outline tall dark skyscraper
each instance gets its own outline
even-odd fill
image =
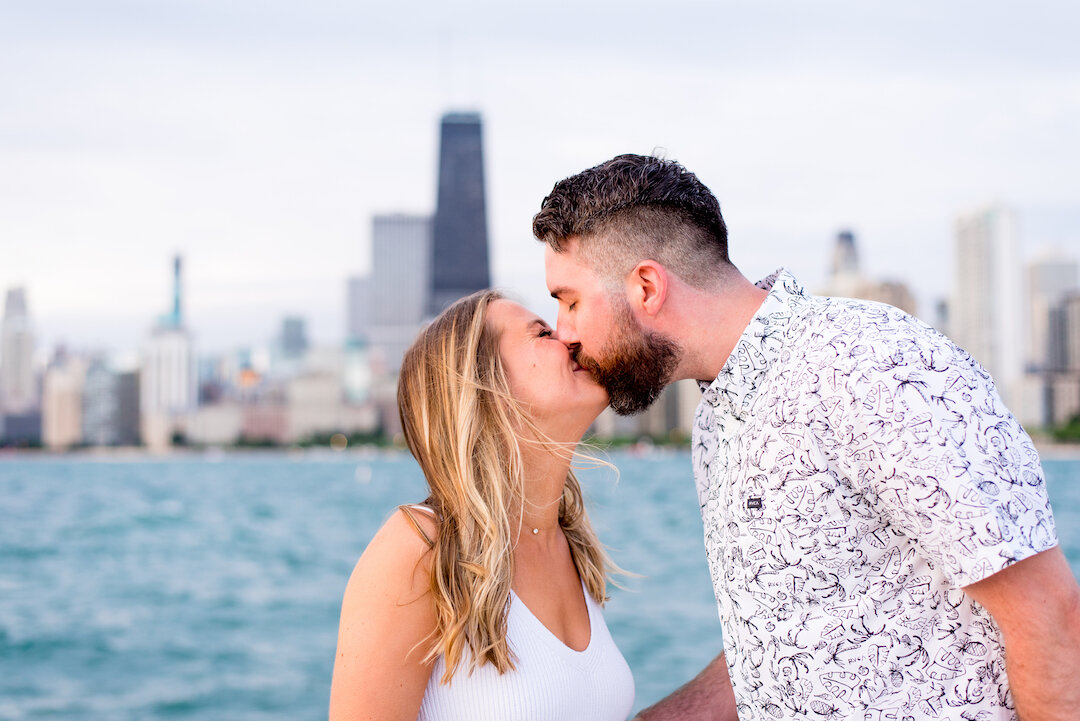
[[[433,224],[431,278],[430,313],[437,314],[461,297],[489,286],[490,282],[483,163],[481,119],[479,113],[447,113],[441,122],[437,206]]]

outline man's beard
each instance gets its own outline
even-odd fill
[[[576,362],[591,373],[594,379],[608,391],[610,407],[618,414],[626,416],[639,413],[650,407],[668,383],[680,359],[681,350],[678,344],[664,335],[642,329],[626,305],[621,305],[615,320],[615,334],[606,348],[604,357],[599,359],[590,357],[579,351],[575,358]]]

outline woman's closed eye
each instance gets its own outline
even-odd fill
[[[543,338],[544,337],[553,337],[553,330],[549,328],[542,328],[539,332],[539,337]]]

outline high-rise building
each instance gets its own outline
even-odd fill
[[[310,346],[307,336],[305,319],[299,317],[286,317],[282,321],[280,344],[283,357],[290,359],[301,359]]]
[[[0,326],[0,411],[9,414],[26,414],[38,406],[37,388],[33,364],[33,357],[35,341],[27,305],[25,288],[15,287],[7,291],[2,322]]]
[[[1075,260],[1067,257],[1057,250],[1049,250],[1029,264],[1027,269],[1028,323],[1027,352],[1025,363],[1028,370],[1035,372],[1061,368],[1051,368],[1050,357],[1051,340],[1050,323],[1051,310],[1060,305],[1067,295],[1078,288],[1078,267]],[[1062,342],[1063,338],[1055,338],[1055,342]]]
[[[372,270],[369,323],[380,326],[413,325],[422,321],[428,307],[431,274],[432,220],[428,215],[399,214],[375,215],[372,227]]]
[[[837,234],[829,270],[827,285],[821,289],[820,293],[824,295],[843,297],[858,297],[861,287],[866,285],[867,281],[861,270],[854,235],[851,231],[845,230]]]
[[[370,327],[371,281],[370,276],[354,276],[347,279],[346,335],[346,341],[353,344],[366,343]]]
[[[916,314],[916,305],[914,297],[906,285],[898,281],[886,280],[873,280],[862,271],[854,234],[848,230],[842,230],[837,235],[827,284],[818,292],[823,295],[861,299],[885,303],[899,308],[910,314]]]
[[[115,372],[114,390],[116,394],[116,411],[113,418],[114,436],[118,445],[137,445],[141,442],[140,431],[140,380],[138,371],[132,370],[120,370]]]
[[[954,299],[950,306],[950,327],[952,338],[990,372],[1006,405],[1017,406],[1020,400],[1016,395],[1023,371],[1024,342],[1021,330],[1022,316],[1022,269],[1018,248],[1016,221],[1010,209],[999,204],[957,218],[956,226]]]
[[[344,393],[346,401],[352,404],[362,404],[371,400],[373,380],[370,356],[370,349],[364,341],[348,340],[346,344],[343,360]]]
[[[158,327],[153,331],[144,348],[142,360],[141,407],[143,413],[179,416],[193,409],[197,400],[197,376],[191,339],[184,328]]]
[[[1046,370],[1052,373],[1080,373],[1080,293],[1073,291],[1066,294],[1060,301],[1050,308],[1048,322],[1048,338],[1046,360]]]
[[[117,398],[114,387],[115,376],[107,366],[102,358],[93,358],[90,363],[85,375],[83,394],[83,413],[82,434],[88,444],[99,446],[115,445],[112,420],[116,412]]]
[[[479,113],[447,113],[441,120],[437,202],[434,220],[431,269],[431,292],[428,309],[430,315],[436,315],[459,298],[490,286],[490,278],[482,142],[482,125]]]
[[[368,287],[368,332],[373,363],[379,366],[376,373],[392,375],[399,369],[404,352],[414,339],[424,318],[429,301],[432,224],[430,216],[393,214],[374,216],[372,230],[372,274]]]
[[[69,356],[64,349],[59,348],[44,373],[42,397],[42,442],[48,449],[64,450],[80,444],[83,438],[82,429],[83,406],[82,399],[86,365],[82,359]]]
[[[849,229],[838,232],[835,244],[831,269],[832,276],[836,277],[848,274],[859,274],[860,269],[854,234]]]
[[[1039,376],[1042,382],[1039,387],[1043,394],[1040,421],[1042,425],[1056,425],[1065,423],[1080,413],[1080,290],[1068,291],[1049,311],[1046,368]]]
[[[1075,366],[1080,357],[1076,356],[1074,347],[1080,336],[1072,337],[1078,319],[1076,305],[1071,299],[1077,288],[1077,263],[1056,250],[1047,250],[1027,266],[1026,285],[1026,339],[1024,359],[1024,374],[1019,394],[1019,406],[1012,409],[1022,423],[1028,426],[1050,426],[1064,422],[1077,410],[1080,395],[1076,391],[1079,377]]]
[[[82,401],[83,413],[82,436],[86,443],[99,446],[135,445],[139,442],[139,430],[138,415],[139,409],[138,394],[139,390],[137,374],[133,372],[117,372],[102,358],[94,358],[86,370]]]
[[[143,348],[138,390],[141,418],[141,435],[145,443],[153,447],[168,446],[173,435],[181,431],[187,415],[197,407],[198,393],[198,377],[191,335],[185,327],[182,312],[182,292],[181,259],[176,257],[173,266],[173,311],[162,316]]]

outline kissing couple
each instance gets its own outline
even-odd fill
[[[1059,546],[1039,456],[982,367],[946,337],[896,308],[873,302],[810,295],[785,268],[753,284],[729,260],[727,229],[714,194],[678,162],[648,156],[622,155],[556,183],[533,221],[534,236],[545,245],[545,280],[559,307],[556,327],[493,290],[458,300],[423,329],[402,362],[397,397],[406,441],[429,483],[427,499],[395,510],[359,558],[344,594],[330,701],[330,721],[625,721],[634,707],[633,674],[607,631],[602,611],[613,566],[593,531],[571,463],[583,434],[607,405],[622,414],[641,412],[674,380],[697,379],[702,392],[693,429],[691,454],[708,562],[719,608],[725,648],[699,675],[635,717],[647,721],[818,719],[1024,721],[1076,718],[1080,704],[1080,590]]]

